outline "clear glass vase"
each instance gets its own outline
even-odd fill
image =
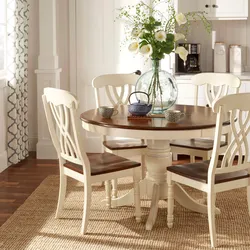
[[[168,109],[175,104],[178,94],[177,84],[175,78],[171,74],[166,71],[161,69],[160,64],[160,60],[152,60],[152,69],[144,73],[138,80],[136,84],[135,91],[141,91],[146,92],[149,96],[149,101],[152,105],[152,109],[151,112],[155,114],[163,113],[164,111]],[[147,102],[147,99],[145,95],[140,95],[136,97],[142,101]]]

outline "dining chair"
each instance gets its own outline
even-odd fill
[[[107,74],[98,76],[92,80],[92,86],[94,87],[96,104],[97,108],[103,105],[104,101],[102,97],[103,97],[107,100],[109,104],[116,108],[121,105],[128,105],[128,98],[134,89],[136,81],[137,81],[140,74],[140,72],[138,69],[135,73],[121,74]],[[116,138],[110,139],[103,135],[103,145],[106,152],[112,153],[119,156],[126,157],[141,156],[141,167],[142,169],[141,174],[141,178],[144,178],[145,174],[145,157],[144,151],[147,146],[143,140],[138,140],[126,138]],[[117,178],[112,181],[112,197],[117,199]]]
[[[249,214],[250,216],[250,172],[249,151],[249,143],[246,136],[249,134],[250,126],[249,122],[250,120],[250,93],[242,93],[240,94],[234,94],[223,97],[213,104],[213,110],[217,115],[216,126],[212,153],[212,157],[210,161],[205,161],[167,167],[168,197],[168,207],[167,224],[170,229],[173,225],[174,195],[174,184],[179,183],[184,184],[207,193],[207,206],[208,218],[211,246],[216,247],[215,213],[215,207],[216,195],[217,193],[243,187],[247,187],[247,198]],[[226,127],[231,131],[233,140],[226,146],[224,155],[221,162],[219,159],[219,154],[221,146],[221,137],[225,128]],[[229,116],[230,125],[224,127],[227,113]]]
[[[192,76],[192,83],[195,87],[195,92],[194,105],[197,106],[199,97],[199,90],[203,85],[205,97],[207,103],[206,107],[211,107],[213,101],[218,99],[230,93],[238,93],[241,82],[239,78],[231,74],[223,73],[202,73]],[[175,140],[171,142],[171,150],[174,155],[182,154],[186,155],[190,155],[190,162],[195,162],[195,156],[200,157],[204,160],[208,160],[210,159],[213,147],[213,138],[194,138],[187,140]],[[222,153],[231,139],[229,134],[222,136],[224,137],[221,143],[220,151]]]
[[[139,168],[141,164],[113,154],[107,153],[89,154],[85,152],[83,144],[83,138],[80,138],[80,132],[79,128],[80,118],[76,117],[78,102],[74,96],[67,91],[53,88],[45,88],[44,93],[42,97],[46,116],[49,130],[53,143],[58,155],[60,172],[60,182],[59,195],[56,213],[56,218],[59,218],[64,204],[67,182],[67,177],[70,177],[84,183],[84,207],[81,231],[82,235],[86,233],[88,222],[91,202],[92,184],[98,182],[105,181],[108,197],[106,197],[110,208],[111,205],[111,197],[110,182],[114,177],[119,178],[129,176],[133,176],[135,193],[134,197],[135,201],[135,216],[138,223],[141,219],[140,196],[139,190],[140,168]]]

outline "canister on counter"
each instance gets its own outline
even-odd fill
[[[236,44],[233,44],[229,46],[229,71],[233,73],[238,73],[242,72],[242,48],[241,46]]]
[[[226,61],[227,55],[226,46],[224,42],[215,42],[214,51],[214,72],[227,72],[227,59]]]

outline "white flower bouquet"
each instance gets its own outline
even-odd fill
[[[133,53],[139,53],[150,58],[154,61],[153,65],[159,65],[159,61],[165,57],[165,55],[174,52],[179,55],[183,61],[187,61],[188,51],[182,46],[178,46],[178,41],[182,40],[186,40],[186,36],[188,33],[190,27],[191,21],[200,20],[203,22],[205,28],[209,33],[211,30],[211,26],[205,17],[203,12],[176,13],[173,3],[173,0],[151,0],[151,4],[141,1],[135,5],[131,6],[131,5],[119,9],[119,14],[117,18],[123,20],[127,23],[126,28],[126,40],[130,42],[128,50]],[[162,95],[162,91],[159,74],[159,67],[157,66],[154,70],[147,92],[150,96],[150,102],[154,105],[155,103],[156,95]],[[168,6],[167,9],[166,14],[159,10],[160,3]],[[161,100],[162,112],[163,110],[163,95],[160,99]]]

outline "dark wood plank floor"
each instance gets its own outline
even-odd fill
[[[58,161],[56,160],[39,160],[35,158],[35,153],[31,153],[28,159],[25,160],[18,164],[11,166],[0,174],[0,226],[16,211],[18,207],[24,203],[24,202],[30,195],[40,184],[47,176],[54,174],[59,174]],[[178,161],[178,163],[183,163],[188,161],[188,157],[181,157],[181,160]]]
[[[59,174],[58,161],[54,160],[36,160],[35,153],[31,153],[28,159],[22,161],[22,162],[15,165],[11,166],[1,173],[0,174],[0,226],[4,223],[29,196],[40,184],[46,177],[52,174]]]

